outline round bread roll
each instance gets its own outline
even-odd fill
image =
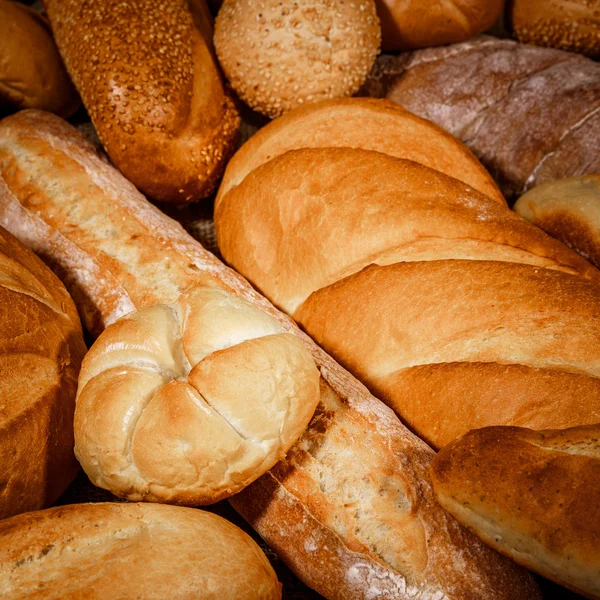
[[[373,0],[357,0],[351,3],[340,0],[259,0],[225,0],[216,19],[214,41],[220,63],[232,86],[241,98],[254,109],[270,117],[275,117],[301,104],[354,94],[364,82],[378,53],[380,41],[380,28]]]
[[[464,41],[490,28],[500,16],[503,6],[503,0],[444,0],[437,2],[425,0],[376,0],[377,10],[381,24],[383,50],[405,50],[423,48]]]
[[[530,43],[541,46],[547,46],[580,53],[595,58],[600,57],[600,2],[596,0],[512,0],[508,15],[510,26],[518,40],[525,43]]]
[[[277,600],[281,598],[281,587],[271,565],[258,545],[242,530],[215,514],[195,509],[152,504],[96,503],[65,506],[24,514],[0,522],[0,592],[3,598],[85,599],[90,600],[113,598],[121,600],[137,599],[256,600]]]
[[[0,518],[44,507],[55,501],[73,479],[79,467],[73,453],[73,418],[78,371],[86,350],[76,309],[64,286],[33,253],[0,227],[0,457]]]
[[[80,99],[66,71],[52,37],[49,25],[39,12],[18,2],[7,0],[0,0],[0,115],[10,113],[25,108],[37,108],[50,111],[64,117],[70,116],[79,107]]]
[[[96,485],[128,499],[171,502],[190,505],[210,504],[240,491],[282,459],[307,426],[319,401],[319,373],[309,352],[295,335],[286,333],[279,322],[244,300],[218,289],[197,286],[189,289],[172,305],[157,305],[133,312],[114,323],[102,333],[85,358],[80,375],[75,422],[75,453],[89,477]]]

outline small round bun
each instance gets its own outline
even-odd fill
[[[277,320],[240,298],[219,289],[196,286],[181,295],[173,305],[157,305],[132,312],[104,330],[85,358],[80,375],[75,420],[75,453],[93,483],[127,499],[168,502],[191,505],[208,504],[237,493],[280,461],[308,425],[319,401],[319,373],[312,357],[298,337],[285,331]]]
[[[364,82],[379,51],[380,39],[380,26],[373,0],[357,0],[350,2],[340,0],[225,0],[217,17],[215,27],[215,47],[222,67],[232,86],[241,98],[254,109],[270,117],[276,117],[302,104],[354,94]]]
[[[600,2],[591,0],[513,0],[510,6],[509,19],[511,28],[519,41],[576,52],[595,58],[600,57]]]

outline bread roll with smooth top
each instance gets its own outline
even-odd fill
[[[76,309],[65,288],[52,272],[29,250],[0,226],[0,456],[0,519],[22,512],[46,507],[56,500],[71,482],[79,468],[73,453],[73,419],[78,372],[86,350]]]
[[[174,305],[156,305],[129,314],[104,330],[87,355],[80,373],[75,421],[75,453],[92,482],[130,500],[166,501],[192,505],[209,504],[236,493],[270,469],[285,454],[307,426],[319,401],[319,373],[310,354],[297,337],[284,331],[280,323],[247,302],[216,288],[193,287],[182,295]]]
[[[530,569],[589,598],[600,598],[600,424],[561,430],[534,431],[515,427],[492,427],[473,431],[441,450],[432,464],[431,471],[435,493],[442,506],[494,548]]]
[[[300,105],[330,98],[353,95],[364,82],[379,50],[380,38],[380,27],[373,0],[357,0],[351,3],[340,0],[224,0],[216,20],[214,41],[218,58],[227,78],[240,97],[252,108],[270,117],[276,117]]]
[[[258,545],[242,530],[215,514],[195,509],[154,504],[95,503],[69,505],[21,515],[0,522],[0,594],[5,598],[62,600],[118,598],[122,600],[157,600],[167,598],[177,600],[280,600],[281,587],[271,565]]]
[[[204,0],[142,0],[132,3],[108,0],[91,4],[85,0],[47,0],[45,4],[59,50],[85,105],[100,139],[112,161],[138,188],[155,200],[183,204],[196,201],[210,195],[234,146],[239,120],[234,104],[224,89],[212,50],[211,29]]]
[[[514,204],[514,210],[519,214],[576,251],[600,269],[600,175],[592,174],[586,176],[567,178],[540,185],[527,192]]]

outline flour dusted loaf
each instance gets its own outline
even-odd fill
[[[96,503],[69,505],[25,514],[0,522],[0,593],[3,598],[92,599],[118,598],[124,600],[144,599],[257,600],[280,600],[281,587],[269,562],[257,544],[239,528],[217,515],[196,509],[152,504]]]
[[[244,300],[217,288],[191,287],[173,305],[157,305],[132,312],[106,328],[87,354],[80,374],[75,419],[75,453],[93,483],[131,500],[156,500],[195,505],[211,503],[238,492],[267,471],[282,458],[306,428],[319,401],[319,374],[309,351],[275,319]]]
[[[72,290],[88,327],[98,333],[124,313],[158,303],[173,304],[189,286],[201,284],[241,297],[280,322],[284,330],[298,337],[310,351],[321,372],[319,405],[311,422],[299,440],[271,470],[229,500],[301,579],[328,599],[360,600],[370,595],[408,600],[419,595],[465,600],[482,597],[492,600],[540,599],[540,592],[529,574],[485,546],[439,506],[432,493],[428,471],[434,452],[404,427],[395,415],[325,353],[245,281],[199,245],[181,227],[149,203],[71,127],[56,117],[36,111],[24,111],[0,123],[0,221],[33,247],[60,273]]]
[[[277,145],[269,136],[302,141],[295,126],[304,126],[304,114],[295,122],[292,112],[282,126],[276,121],[264,128],[255,145],[252,137],[239,153],[250,162],[260,153],[271,159],[262,165],[245,169],[243,159],[232,159],[233,176],[226,173],[214,218],[222,256],[275,304],[294,317],[313,338],[395,410],[414,432],[438,448],[476,427],[501,423],[547,429],[599,422],[600,418],[600,327],[600,274],[591,264],[508,209],[508,207],[445,174],[410,160],[410,145],[403,159],[361,148],[305,147],[278,155]],[[435,137],[422,134],[414,144],[423,154],[435,154]],[[335,120],[337,131],[347,129],[345,118]],[[236,185],[236,173],[249,173]],[[262,152],[268,138],[271,152]],[[362,146],[359,134],[353,144]],[[370,143],[367,126],[364,138]]]
[[[91,3],[84,0],[47,0],[45,4],[58,47],[103,145],[114,164],[142,191],[155,200],[184,204],[195,201],[210,195],[234,146],[239,117],[231,99],[224,90],[212,51],[210,16],[203,0],[143,0],[132,3],[109,0]]]
[[[593,174],[563,179],[536,186],[518,199],[514,206],[516,212],[578,252],[596,266],[600,268],[600,175]]]
[[[432,464],[431,471],[436,497],[446,509],[490,545],[519,563],[589,598],[600,598],[600,425],[592,425],[561,430],[534,431],[516,427],[492,427],[473,431],[441,450]]]
[[[42,508],[54,502],[70,483],[79,468],[73,453],[73,417],[79,367],[86,350],[76,309],[65,288],[52,272],[29,250],[0,226],[0,456],[0,519],[22,512]]]

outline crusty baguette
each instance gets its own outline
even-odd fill
[[[22,512],[46,507],[53,503],[71,482],[79,468],[73,452],[73,417],[79,369],[86,350],[76,309],[64,286],[43,262],[0,226],[0,457],[0,519]]]
[[[435,503],[426,471],[435,453],[403,427],[397,417],[295,327],[291,320],[278,311],[241,278],[185,234],[182,228],[147,202],[116,170],[103,161],[73,128],[54,116],[36,111],[24,111],[0,123],[0,174],[5,183],[0,190],[0,220],[65,274],[73,271],[73,256],[79,256],[80,278],[65,278],[77,288],[80,305],[96,305],[87,324],[97,332],[124,311],[158,301],[169,302],[193,282],[207,280],[248,300],[279,320],[286,330],[300,336],[321,369],[321,400],[311,424],[286,458],[232,500],[236,507],[306,583],[330,599],[357,599],[378,594],[382,598],[444,597],[451,599],[487,599],[539,598],[539,593],[529,576],[476,541]],[[114,303],[102,304],[110,278]]]
[[[103,600],[114,597],[120,600],[152,599],[195,600],[280,600],[281,587],[267,558],[256,543],[239,528],[213,513],[187,508],[154,504],[96,503],[68,505],[25,514],[0,522],[0,594],[4,599],[88,600]]]
[[[462,140],[489,170],[507,199],[518,196],[534,185],[568,176],[600,172],[600,155],[597,151],[597,141],[600,136],[600,64],[579,55],[553,49],[537,47],[508,40],[483,36],[463,43],[378,58],[363,90],[368,96],[388,98],[420,116],[431,120]]]
[[[513,207],[516,212],[567,245],[587,259],[598,268],[600,268],[600,174],[589,175],[562,179],[535,187],[519,198]]]
[[[527,567],[589,598],[600,598],[600,424],[561,430],[534,431],[516,427],[491,427],[473,431],[454,443],[442,449],[432,464],[431,471],[435,494],[444,507],[491,546]]]
[[[212,33],[204,0],[139,0],[133,4],[112,0],[90,3],[83,0],[44,0],[59,50],[106,150],[114,163],[138,188],[155,200],[183,204],[199,200],[211,193],[234,146],[239,117],[231,99],[224,90],[212,51]]]
[[[589,424],[600,421],[600,272],[581,257],[494,200],[431,168],[380,153],[352,148],[305,148],[280,155],[250,172],[241,183],[222,196],[215,213],[217,237],[223,257],[278,306],[294,317],[304,330],[398,413],[405,422],[433,447],[440,447],[475,427],[505,424],[544,428]],[[295,124],[289,119],[279,134],[285,139]],[[252,137],[245,146],[246,156],[252,156]]]

